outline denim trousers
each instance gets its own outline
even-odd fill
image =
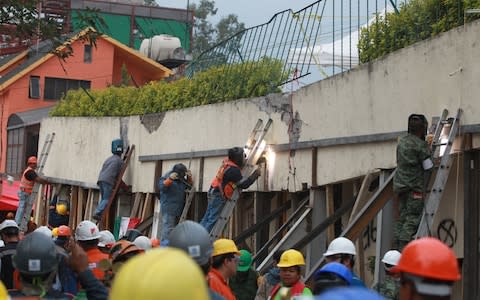
[[[15,222],[18,224],[20,224],[21,220],[22,217],[25,212],[25,208],[27,207],[27,203],[29,203],[31,194],[25,192],[21,190],[18,191],[19,202],[15,217]],[[27,219],[30,220],[30,218]]]
[[[100,181],[98,184],[100,189],[101,199],[95,211],[95,214],[98,215],[102,214],[106,207],[108,203],[108,201],[112,193],[113,186],[106,182]]]
[[[200,222],[201,225],[209,232],[211,231],[219,217],[220,214],[225,204],[225,201],[222,196],[220,192],[213,192],[211,189],[208,193],[208,205],[205,214]]]

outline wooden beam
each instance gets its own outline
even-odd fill
[[[70,213],[69,224],[70,228],[76,228],[77,223],[76,222],[77,207],[78,191],[78,187],[74,186],[72,186],[71,189],[71,202]]]
[[[316,187],[318,186],[317,181],[317,171],[318,163],[317,159],[318,153],[318,149],[315,147],[313,147],[312,150],[312,156],[311,175],[311,185],[312,187]]]
[[[330,184],[326,186],[326,202],[327,214],[327,218],[333,215],[335,211],[334,206],[334,186]],[[329,244],[334,238],[335,240],[335,227],[333,222],[328,228],[327,231],[327,244]]]
[[[130,218],[136,218],[140,209],[142,197],[143,193],[138,193],[140,192],[136,193],[135,192],[135,196],[134,203],[131,210]]]
[[[152,200],[152,195],[151,193],[147,193],[146,195],[144,204],[143,209],[140,216],[142,221],[144,220],[148,217],[153,214],[151,206]]]
[[[85,194],[83,189],[82,188],[78,188],[79,195],[78,199],[77,216],[77,223],[78,223],[83,220],[83,215],[85,199]]]

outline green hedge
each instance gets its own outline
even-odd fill
[[[367,28],[362,29],[358,46],[360,59],[360,62],[365,63],[399,49],[449,30],[455,27],[463,25],[464,21],[464,11],[469,8],[480,8],[480,0],[411,0],[406,4],[402,4],[399,8],[399,13],[389,13],[385,16],[377,15],[378,19],[372,25]],[[476,14],[466,15],[466,21],[477,19],[480,15]]]
[[[218,66],[197,74],[192,79],[184,78],[170,82],[163,81],[153,82],[139,88],[129,87],[110,87],[103,90],[91,91],[86,92],[82,90],[71,90],[67,94],[50,113],[51,116],[120,116],[137,115],[162,112],[172,110],[244,98],[263,96],[269,93],[280,92],[279,85],[286,80],[287,73],[282,71],[283,66],[281,61],[265,58],[258,62],[248,62],[239,64]]]

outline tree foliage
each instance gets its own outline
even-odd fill
[[[194,4],[190,5],[190,9],[194,10],[194,15],[195,15],[192,53],[194,58],[203,52],[214,46],[216,44],[242,30],[245,29],[244,23],[240,22],[235,14],[229,14],[228,16],[221,18],[219,22],[214,26],[209,20],[210,18],[215,16],[217,12],[217,8],[215,6],[215,1],[201,0],[199,4]]]
[[[360,58],[360,62],[364,63],[385,55],[396,50],[407,46],[421,40],[429,38],[458,26],[464,25],[464,13],[466,9],[480,7],[480,0],[412,0],[404,4],[399,7],[399,13],[389,13],[384,16],[378,15],[376,21],[367,28],[362,29],[358,46]],[[466,21],[478,18],[478,15],[466,15]]]
[[[151,83],[139,88],[127,87],[110,87],[106,89],[97,91],[89,91],[90,96],[83,90],[72,90],[68,92],[65,98],[58,103],[51,113],[52,116],[118,116],[137,115],[160,112],[244,98],[261,96],[274,92],[280,92],[278,85],[286,80],[281,61],[265,58],[258,62],[249,62],[233,65],[226,65],[215,67],[195,75],[192,79],[184,78],[171,82],[160,81]]]

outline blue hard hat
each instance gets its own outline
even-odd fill
[[[335,274],[344,280],[350,285],[352,282],[352,272],[344,265],[340,263],[336,262],[330,262],[317,271],[314,276],[315,280],[323,273],[331,273]]]
[[[325,299],[332,300],[367,300],[365,299],[372,300],[386,300],[383,297],[374,291],[363,287],[356,287],[351,286],[347,287],[342,287],[338,288],[330,289],[314,298],[321,300]]]

